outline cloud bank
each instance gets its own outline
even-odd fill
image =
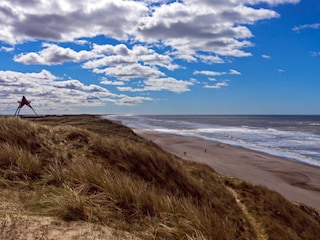
[[[248,40],[253,35],[246,25],[255,23],[260,20],[270,19],[280,16],[273,10],[259,7],[255,8],[255,4],[264,3],[274,5],[288,3],[297,3],[299,0],[222,0],[215,1],[201,0],[167,1],[100,0],[93,0],[73,1],[69,0],[29,1],[11,1],[5,0],[0,3],[1,20],[0,24],[2,31],[0,35],[0,40],[12,44],[39,39],[57,42],[73,41],[80,38],[87,38],[102,35],[119,40],[126,40],[131,39],[136,41],[154,43],[159,42],[176,50],[181,56],[193,54],[199,51],[213,52],[220,55],[241,57],[251,55],[242,49],[252,45]]]
[[[26,73],[16,71],[0,71],[1,93],[9,103],[17,94],[33,95],[35,99],[46,96],[67,105],[99,105],[109,102],[120,105],[132,105],[154,99],[138,95],[143,92],[168,91],[176,93],[190,92],[200,81],[192,77],[218,77],[224,75],[242,75],[239,71],[232,69],[225,72],[221,72],[204,69],[195,70],[191,76],[184,78],[174,77],[174,72],[185,68],[184,63],[202,63],[208,66],[232,61],[229,58],[251,57],[250,49],[254,44],[251,40],[253,34],[248,27],[260,21],[280,17],[271,7],[280,4],[295,4],[300,0],[182,0],[178,1],[168,0],[84,0],[80,1],[62,0],[38,0],[22,1],[1,0],[0,5],[0,41],[5,44],[0,51],[10,52],[17,48],[22,50],[25,44],[41,41],[41,49],[26,51],[21,50],[12,57],[15,62],[28,66],[40,65],[43,71]],[[96,84],[86,84],[78,79],[70,79],[66,80],[54,75],[48,68],[71,63],[97,75]],[[212,86],[204,85],[204,88],[218,89],[229,85],[227,81],[221,81]],[[297,26],[292,30],[297,31],[307,28],[319,28],[318,24]],[[95,38],[101,36],[114,42],[105,44],[95,42]],[[42,106],[57,106],[47,101]],[[137,95],[125,95],[124,92]],[[267,55],[261,56],[265,58],[271,58]]]

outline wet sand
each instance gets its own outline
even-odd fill
[[[244,180],[256,185],[262,185],[267,187],[280,193],[289,200],[303,203],[320,210],[320,168],[312,166],[284,158],[274,156],[240,147],[225,144],[217,142],[204,140],[192,137],[179,136],[170,134],[165,134],[154,132],[150,132],[138,130],[133,130],[139,135],[154,142],[165,150],[178,156],[184,159],[207,164],[220,174],[232,177],[236,177]]]

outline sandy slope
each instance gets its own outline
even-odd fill
[[[243,148],[211,141],[207,141],[197,138],[180,136],[135,130],[136,133],[145,138],[154,142],[160,146],[165,150],[185,159],[208,164],[218,172],[224,175],[240,178],[256,185],[262,185],[279,192],[289,200],[294,201],[301,202],[320,210],[320,168],[307,165],[283,158],[277,157]]]
[[[128,236],[128,234],[120,233],[110,228],[84,222],[66,222],[50,217],[42,217],[16,214],[10,213],[12,214],[0,214],[0,229],[1,227],[0,239],[24,240],[45,239],[81,239],[85,240],[102,239],[136,239],[136,238]]]
[[[23,209],[19,200],[19,193],[16,191],[5,189],[1,189],[0,194],[0,239],[13,240],[54,240],[69,240],[73,239],[86,240],[110,239],[111,240],[137,240],[139,239],[127,233],[113,229],[109,227],[91,223],[78,221],[67,222],[57,218],[51,217],[39,216],[27,214]]]

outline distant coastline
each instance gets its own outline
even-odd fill
[[[120,122],[125,125],[135,129],[156,131],[162,133],[196,137],[206,140],[217,141],[235,146],[240,146],[249,149],[289,159],[293,161],[302,162],[315,166],[320,166],[320,150],[317,143],[320,142],[320,115],[106,115],[105,118]]]

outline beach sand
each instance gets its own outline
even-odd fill
[[[256,185],[261,185],[278,192],[291,201],[300,202],[320,210],[320,168],[312,166],[284,158],[274,156],[240,147],[225,144],[217,142],[204,140],[192,137],[179,136],[170,134],[165,134],[148,131],[134,130],[136,133],[144,138],[152,141],[167,151],[176,155],[184,159],[207,164],[212,167],[215,171],[223,175],[239,178]]]

